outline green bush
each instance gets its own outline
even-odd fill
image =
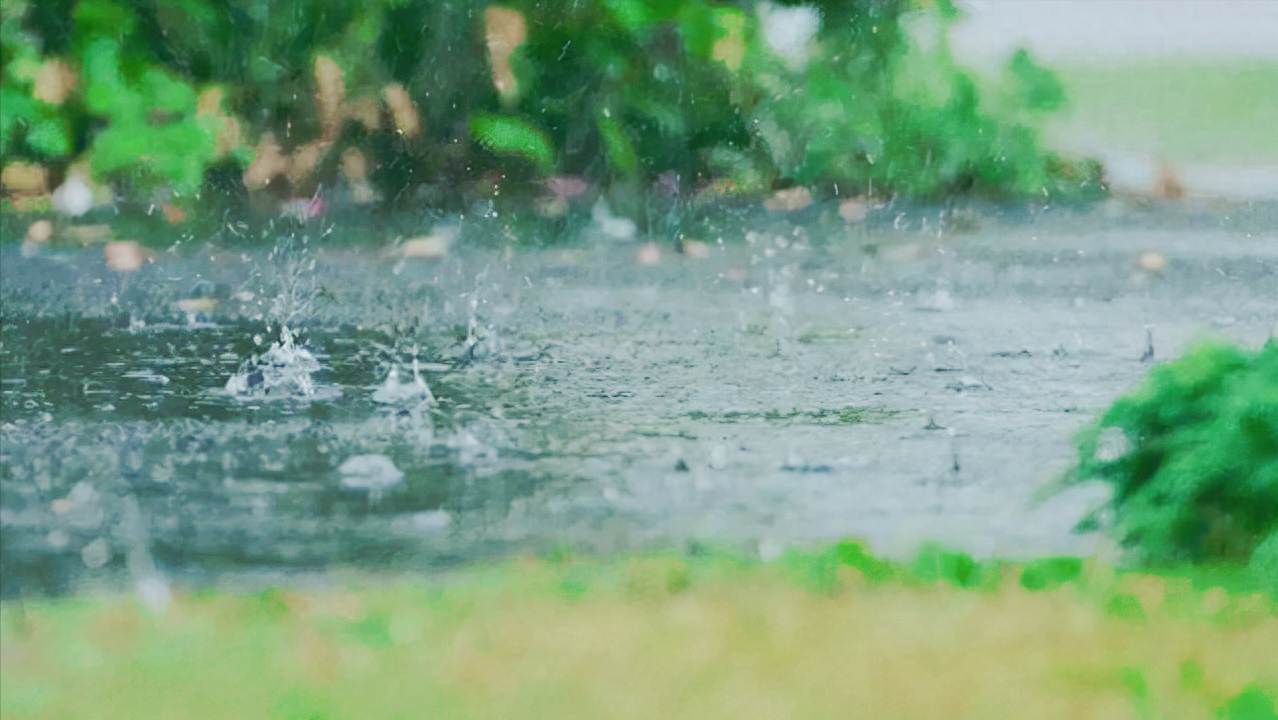
[[[121,188],[147,190],[165,183],[180,193],[200,190],[206,168],[217,159],[215,143],[221,120],[211,115],[197,113],[197,89],[188,76],[157,63],[148,45],[145,17],[126,5],[106,0],[83,0],[72,7],[67,3],[24,4],[6,1],[0,36],[3,48],[3,95],[0,112],[0,138],[6,158],[15,156],[47,161],[69,160],[84,153],[98,179],[115,181]],[[43,61],[34,49],[37,39],[44,45],[46,57],[61,57],[78,71],[76,92],[56,106],[36,97],[35,77]],[[71,10],[70,25],[63,14]]]
[[[1278,531],[1278,342],[1272,341],[1255,353],[1217,342],[1202,342],[1183,357],[1154,368],[1139,388],[1118,400],[1079,440],[1079,462],[1068,481],[1099,479],[1114,486],[1111,504],[1116,516],[1118,536],[1128,545],[1138,546],[1147,561],[1244,560],[1255,551],[1271,564]]]
[[[687,190],[721,178],[750,193],[793,182],[845,196],[867,192],[937,198],[967,192],[997,197],[1077,197],[1099,192],[1098,168],[1069,165],[1044,150],[1038,139],[1042,119],[1065,102],[1056,78],[1020,52],[988,89],[955,64],[944,37],[958,14],[949,1],[813,1],[823,20],[803,63],[771,50],[754,0],[588,0],[566,4],[513,0],[500,6],[521,15],[527,36],[509,57],[517,87],[496,91],[485,33],[486,1],[193,0],[149,3],[91,0],[33,3],[5,0],[1,36],[0,154],[55,165],[88,158],[95,175],[127,192],[167,185],[178,191],[197,190],[208,168],[224,163],[243,171],[259,138],[272,131],[286,153],[323,139],[312,185],[336,182],[339,153],[353,146],[369,157],[373,181],[387,198],[410,198],[422,184],[445,189],[441,203],[464,202],[463,186],[492,172],[509,184],[568,173],[614,188],[620,210],[634,216],[655,178],[678,176]],[[345,122],[336,134],[317,106],[316,59],[322,55],[340,67],[346,100],[381,104],[382,123]],[[61,59],[78,75],[78,85],[67,100],[55,105],[36,99],[34,78],[41,64]],[[421,117],[421,135],[401,138],[385,120],[382,88],[402,85]],[[914,47],[904,22],[929,18],[938,28],[935,47]],[[218,135],[227,121],[243,127],[242,141],[229,146]],[[212,88],[222,91],[211,109],[204,100]]]

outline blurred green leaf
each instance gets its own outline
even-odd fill
[[[482,114],[473,117],[470,124],[471,133],[480,143],[495,153],[514,155],[522,158],[533,164],[543,173],[548,174],[554,171],[556,163],[553,145],[545,132],[528,121],[518,117]]]
[[[1074,580],[1080,575],[1082,568],[1082,560],[1074,557],[1056,557],[1034,560],[1027,564],[1023,569],[1020,580],[1022,587],[1032,591],[1037,591],[1051,588]]]
[[[36,152],[48,157],[61,157],[70,153],[72,148],[69,128],[65,119],[58,117],[39,118],[33,122],[25,140]]]
[[[610,167],[620,176],[625,177],[633,176],[638,170],[639,166],[638,156],[623,126],[615,120],[601,114],[597,121],[599,130]]]

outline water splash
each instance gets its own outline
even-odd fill
[[[381,500],[386,490],[403,482],[404,473],[396,467],[392,461],[384,455],[374,454],[352,456],[344,461],[337,470],[342,474],[341,485],[347,488],[368,490],[369,507],[376,506]]]
[[[418,359],[413,358],[413,378],[408,381],[400,381],[398,366],[392,366],[385,381],[372,395],[373,402],[387,407],[391,414],[392,430],[401,417],[406,416],[410,419],[412,428],[422,434],[425,441],[429,442],[433,437],[433,423],[430,416],[430,410],[437,403],[429,386],[422,376]]]
[[[288,327],[281,327],[280,339],[260,356],[249,357],[226,383],[225,389],[228,394],[239,399],[331,399],[340,395],[340,390],[334,386],[322,386],[322,392],[312,378],[312,374],[322,369],[322,365],[310,351],[295,344],[295,336]]]

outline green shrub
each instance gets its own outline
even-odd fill
[[[803,63],[771,50],[755,2],[592,0],[563,4],[513,0],[500,6],[521,16],[527,35],[509,57],[516,88],[495,89],[484,28],[489,2],[414,0],[185,0],[179,3],[131,3],[114,0],[69,0],[32,4],[5,0],[0,35],[2,155],[56,165],[88,158],[95,174],[127,192],[167,185],[178,191],[197,190],[208,168],[223,162],[242,170],[259,138],[272,131],[286,153],[322,140],[312,185],[335,182],[340,152],[354,146],[368,156],[373,181],[387,198],[410,198],[419,184],[446,188],[444,202],[458,203],[468,182],[494,172],[508,184],[571,173],[617,189],[618,210],[634,216],[654,178],[678,176],[687,190],[723,178],[742,190],[762,193],[781,183],[798,183],[831,193],[940,197],[966,192],[995,196],[1076,197],[1099,191],[1098,168],[1069,165],[1044,150],[1037,137],[1044,117],[1065,103],[1060,83],[1023,52],[987,87],[955,64],[944,37],[959,14],[948,0],[814,1],[823,20]],[[401,138],[387,122],[327,124],[317,101],[316,60],[322,55],[340,68],[345,101],[380,104],[387,85],[402,85],[420,115],[421,134]],[[68,63],[80,80],[69,98],[55,105],[36,99],[34,75],[51,58]],[[904,24],[921,18],[937,25],[935,46],[916,47]],[[218,135],[228,121],[244,129],[234,148]],[[207,107],[207,90],[217,88],[217,107]]]
[[[65,3],[6,4],[2,29],[4,85],[0,116],[4,155],[57,162],[83,155],[97,178],[114,181],[124,189],[148,190],[161,184],[180,192],[199,191],[207,167],[217,159],[216,139],[221,120],[211,114],[197,113],[198,92],[188,75],[155,62],[143,16],[129,6],[107,0],[84,0],[74,5],[70,24],[60,14],[71,8]],[[29,26],[42,31],[37,38],[45,47],[45,56],[65,59],[78,73],[75,92],[57,106],[38,98],[34,79],[42,60],[34,48],[37,40]]]
[[[1263,545],[1272,551],[1278,531],[1278,342],[1272,341],[1256,353],[1218,342],[1202,342],[1183,357],[1154,368],[1140,387],[1120,399],[1079,438],[1079,463],[1067,481],[1102,480],[1114,486],[1111,506],[1116,513],[1118,535],[1126,544],[1138,546],[1147,561],[1243,560]]]

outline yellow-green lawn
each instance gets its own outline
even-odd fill
[[[1101,144],[1107,149],[1148,154],[1178,164],[1198,164],[1228,166],[1278,166],[1278,63],[1255,61],[1177,63],[1166,61],[1146,64],[1065,67],[1056,69],[1067,89],[1070,105],[1065,115],[1053,124],[1053,136],[1072,144]]]
[[[251,595],[180,592],[166,613],[154,616],[128,597],[7,603],[3,606],[0,717],[16,718],[311,718],[637,718],[769,718],[975,719],[1271,718],[1278,687],[1278,608],[1270,595],[1194,587],[1189,580],[1126,574],[1087,561],[1077,579],[1036,591],[1026,590],[1014,565],[985,565],[975,589],[903,575],[874,583],[848,565],[825,566],[824,581],[791,565],[688,560],[672,556],[554,562],[524,559],[499,567],[470,569],[444,583],[419,579],[326,592],[283,590]]]

